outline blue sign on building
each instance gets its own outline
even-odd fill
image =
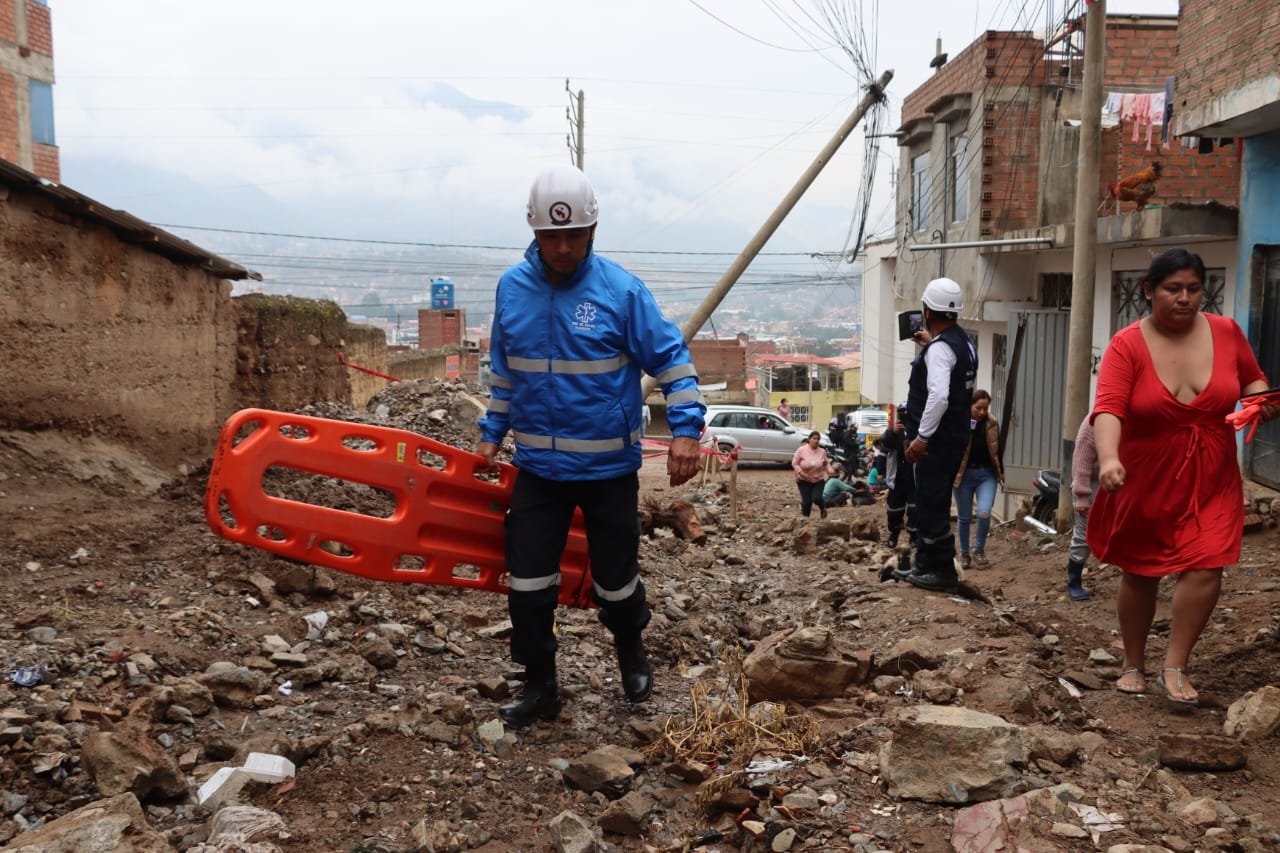
[[[432,280],[430,288],[432,309],[454,309],[454,285],[451,280],[445,277],[438,277]]]

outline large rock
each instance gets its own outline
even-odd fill
[[[154,794],[164,798],[176,798],[189,793],[187,781],[176,760],[150,736],[144,719],[140,715],[129,718],[112,732],[93,732],[84,741],[81,753],[81,762],[101,793],[109,798],[128,792],[143,800]]]
[[[1218,735],[1170,734],[1159,737],[1158,761],[1161,765],[1175,769],[1197,771],[1221,771],[1243,769],[1247,763],[1247,756],[1244,747],[1234,739]]]
[[[553,850],[557,853],[595,853],[601,848],[590,827],[581,817],[570,811],[564,811],[555,817],[548,826],[551,838]]]
[[[569,766],[563,772],[563,777],[570,786],[589,793],[600,791],[612,799],[622,796],[629,788],[635,773],[630,763],[615,751],[605,747],[594,751],[580,758],[569,762]]]
[[[743,670],[748,679],[752,699],[816,699],[842,696],[849,685],[867,680],[871,667],[870,654],[846,652],[838,647],[829,628],[810,627],[771,635],[763,640],[743,663]]]
[[[1015,797],[987,802],[962,809],[956,812],[951,839],[954,853],[992,853],[996,851],[1021,851],[1025,853],[1048,853],[1061,846],[1037,839],[1034,822],[1026,822],[1029,815],[1049,820],[1068,816],[1067,803],[1079,800],[1083,792],[1068,785],[1060,785],[1052,788],[1042,788]]]
[[[647,827],[647,818],[655,804],[652,798],[638,791],[632,791],[607,806],[598,819],[598,824],[604,831],[627,836],[641,836]]]
[[[1229,707],[1224,724],[1224,733],[1247,743],[1258,742],[1268,737],[1280,727],[1280,688],[1268,685],[1255,692],[1247,694]]]
[[[244,707],[250,704],[254,698],[265,690],[268,683],[267,678],[257,671],[246,667],[233,666],[226,668],[210,668],[200,679],[209,690],[215,702],[220,706]]]
[[[910,677],[923,670],[936,670],[943,664],[946,658],[946,652],[930,637],[916,635],[900,641],[878,660],[877,672],[886,675],[898,675]]]
[[[137,798],[130,792],[88,804],[34,831],[18,836],[5,849],[14,853],[55,853],[61,851],[80,853],[173,853],[174,849],[159,832],[152,829],[145,818]]]
[[[999,717],[962,708],[942,706],[917,706],[903,711],[895,727],[894,735],[880,752],[880,767],[891,797],[945,803],[968,803],[1009,797],[1017,793],[1024,783],[1019,769],[1029,758],[1019,728]]]

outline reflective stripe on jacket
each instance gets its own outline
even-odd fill
[[[525,261],[507,271],[498,284],[491,334],[491,401],[481,423],[483,440],[498,444],[509,429],[516,441],[515,465],[545,478],[556,480],[606,479],[637,471],[642,461],[640,439],[643,428],[642,371],[657,377],[666,398],[668,423],[673,436],[698,438],[703,430],[705,407],[698,389],[696,372],[680,329],[664,318],[650,292],[640,280],[616,264],[590,251],[568,283],[554,287],[548,280],[535,241],[525,253]]]

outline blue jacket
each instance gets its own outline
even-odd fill
[[[680,329],[664,318],[651,293],[640,280],[615,263],[590,251],[569,282],[554,287],[547,277],[535,242],[525,252],[525,261],[505,272],[498,285],[490,342],[491,396],[488,410],[480,422],[484,441],[499,444],[510,428],[516,441],[515,466],[551,480],[597,480],[621,476],[638,470],[642,463],[641,437],[643,428],[641,371],[657,377],[666,398],[668,423],[673,436],[699,438],[703,429],[705,409],[697,384],[696,372]]]

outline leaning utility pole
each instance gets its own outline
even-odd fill
[[[893,76],[893,70],[886,70],[868,89],[867,93],[764,223],[722,275],[716,284],[681,328],[686,343],[694,337],[722,301],[737,280],[760,251],[870,108],[885,99],[884,91]],[[642,393],[646,398],[656,385],[655,378],[646,376],[642,386]]]
[[[575,97],[567,78],[565,84],[566,91],[570,93],[570,106],[566,108],[566,118],[571,122],[571,132],[566,138],[567,144],[575,164],[579,170],[584,170],[585,152],[585,98],[583,90],[579,89]]]
[[[1072,527],[1073,499],[1070,487],[1074,440],[1080,424],[1089,411],[1096,269],[1097,193],[1099,177],[1101,111],[1104,99],[1106,0],[1094,0],[1088,7],[1086,19],[1081,122],[1075,204],[1074,242],[1066,385],[1063,412],[1063,473],[1056,527],[1063,532]]]

